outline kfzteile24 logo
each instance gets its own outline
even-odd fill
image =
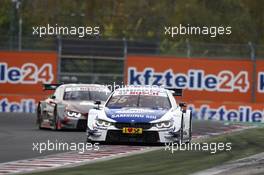
[[[170,87],[181,88],[200,91],[203,90],[207,91],[230,92],[238,91],[242,93],[248,92],[250,85],[248,77],[248,71],[241,71],[235,75],[232,71],[227,70],[223,70],[215,74],[206,74],[204,70],[198,69],[189,69],[187,73],[174,73],[172,69],[168,69],[163,72],[158,72],[153,68],[146,68],[141,72],[137,71],[136,67],[128,67],[128,75],[127,79],[129,84],[134,85],[154,85]]]
[[[1,61],[0,66],[0,83],[23,84],[28,84],[47,83],[51,83],[54,79],[54,77],[51,64],[46,63],[39,66],[33,63],[26,63],[24,64],[20,67],[14,67],[16,66],[11,67],[6,63]]]

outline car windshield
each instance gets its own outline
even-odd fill
[[[90,91],[90,100],[97,101],[106,101],[108,97],[110,94],[110,92],[105,92],[107,91],[103,92],[95,91]]]
[[[109,108],[114,108],[133,107],[147,108],[158,109],[167,109],[171,108],[171,105],[168,97],[166,96],[156,96],[138,95],[115,95],[114,97],[113,95],[106,105]]]
[[[63,98],[64,100],[81,101],[106,101],[109,95],[109,93],[108,92],[100,91],[102,92],[96,91],[66,91],[64,94],[64,98]]]

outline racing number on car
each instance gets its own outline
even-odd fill
[[[110,102],[110,104],[117,104],[115,103],[121,104],[126,102],[127,101],[127,97],[125,96],[121,96],[123,97],[118,98],[120,97],[113,97]]]
[[[142,134],[142,128],[123,128],[122,132],[128,134]]]

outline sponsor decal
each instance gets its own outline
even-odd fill
[[[113,119],[118,118],[127,118],[125,117],[130,118],[139,118],[154,119],[154,120],[158,117],[154,115],[150,115],[146,114],[147,115],[141,114],[133,114],[129,113],[131,114],[126,113],[124,114],[113,114],[109,117]]]
[[[251,105],[238,105],[230,107],[229,105],[220,105],[220,104],[216,107],[212,107],[208,104],[204,105],[196,106],[193,104],[191,104],[187,107],[192,111],[192,115],[194,119],[211,120],[221,121],[236,122],[249,122],[264,123],[264,108],[259,108],[259,107],[254,109]]]
[[[23,84],[36,84],[40,82],[41,83],[51,83],[54,79],[53,71],[52,69],[52,65],[50,64],[44,64],[40,67],[37,65],[33,63],[26,63],[21,65],[23,66],[19,67],[13,66],[12,67],[8,65],[9,64],[5,62],[1,62],[0,65],[0,82],[1,84],[5,83],[18,84],[18,83]]]
[[[128,110],[130,111],[123,109],[125,110],[115,109],[108,109],[105,111],[107,116],[108,117],[112,119],[117,121],[118,122],[131,122],[132,120],[135,122],[150,122],[150,121],[158,119],[162,117],[167,111],[168,110],[155,110],[155,112],[149,110],[143,111],[134,112],[133,110]]]
[[[142,128],[123,128],[122,131],[122,133],[127,134],[142,134],[143,130]]]
[[[248,91],[250,84],[249,86],[248,72],[244,71],[240,71],[238,74],[234,74],[232,71],[224,70],[220,71],[216,74],[206,74],[204,70],[198,69],[189,69],[187,73],[177,72],[179,73],[174,73],[172,69],[168,69],[161,72],[155,71],[155,68],[145,68],[142,72],[138,71],[136,67],[128,67],[128,84],[133,85],[153,85],[169,87],[178,88],[201,91],[203,90],[208,91],[229,92],[238,91],[244,93]]]
[[[153,96],[162,96],[166,97],[167,95],[165,90],[161,89],[160,90],[160,86],[153,85],[137,86],[139,85],[133,86],[135,85],[128,85],[130,86],[125,86],[121,89],[117,89],[114,94],[114,96],[117,95],[136,95]]]
[[[257,82],[253,82],[255,83],[257,87],[256,88],[255,99],[257,103],[264,103],[264,60],[262,59],[258,59],[256,62],[256,71],[255,75],[257,76],[256,79]]]
[[[155,110],[145,109],[140,109],[134,108],[136,109],[130,109],[126,110],[116,111],[117,115],[119,113],[145,113],[143,112],[148,113],[155,113],[156,111]]]
[[[95,91],[108,92],[109,90],[109,89],[102,87],[68,87],[64,90],[67,92],[72,91]]]
[[[252,87],[253,80],[252,80],[254,73],[253,65],[252,61],[240,59],[232,60],[223,59],[193,58],[187,58],[167,56],[135,55],[127,55],[125,82],[129,85],[149,85],[162,86],[172,88],[184,89],[183,98],[188,101],[200,100],[205,101],[224,102],[231,101],[248,103],[252,102]],[[261,67],[261,62],[257,63],[256,75],[263,70],[264,61]],[[256,89],[256,101],[261,102],[264,98],[259,98]],[[263,83],[258,84],[259,89],[263,89]],[[263,77],[259,74],[259,81]]]
[[[43,91],[43,84],[56,83],[57,71],[57,52],[30,52],[26,51],[18,52],[14,51],[10,52],[6,51],[1,51],[0,54],[0,101],[0,112],[28,112],[30,113],[35,112],[35,103],[45,98],[53,92],[49,91]]]
[[[65,92],[74,91],[89,91],[89,88],[87,87],[67,87],[65,90]]]
[[[31,98],[27,99],[22,98],[20,101],[12,101],[7,98],[4,98],[0,99],[0,112],[19,112],[34,113],[36,108],[36,103],[35,99]]]
[[[260,93],[264,93],[264,72],[259,72],[258,75],[258,92]]]
[[[165,97],[168,95],[164,92],[157,91],[147,90],[141,91],[125,90],[120,90],[116,92],[115,92],[113,96],[126,95],[134,95],[138,96],[136,95],[152,96],[158,96]]]

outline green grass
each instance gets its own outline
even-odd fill
[[[228,161],[237,159],[258,153],[264,151],[264,128],[258,128],[254,129],[251,129],[238,133],[230,135],[221,136],[207,140],[206,142],[225,142],[223,143],[232,142],[232,151],[219,151],[214,154],[209,153],[211,152],[193,151],[179,151],[172,153],[168,151],[162,150],[154,151],[142,154],[105,161],[95,163],[72,168],[59,169],[57,170],[40,173],[34,173],[40,175],[91,175],[99,175],[103,174],[112,175],[127,175],[131,174],[148,175],[152,175],[189,174],[201,170],[205,169],[210,168]]]

